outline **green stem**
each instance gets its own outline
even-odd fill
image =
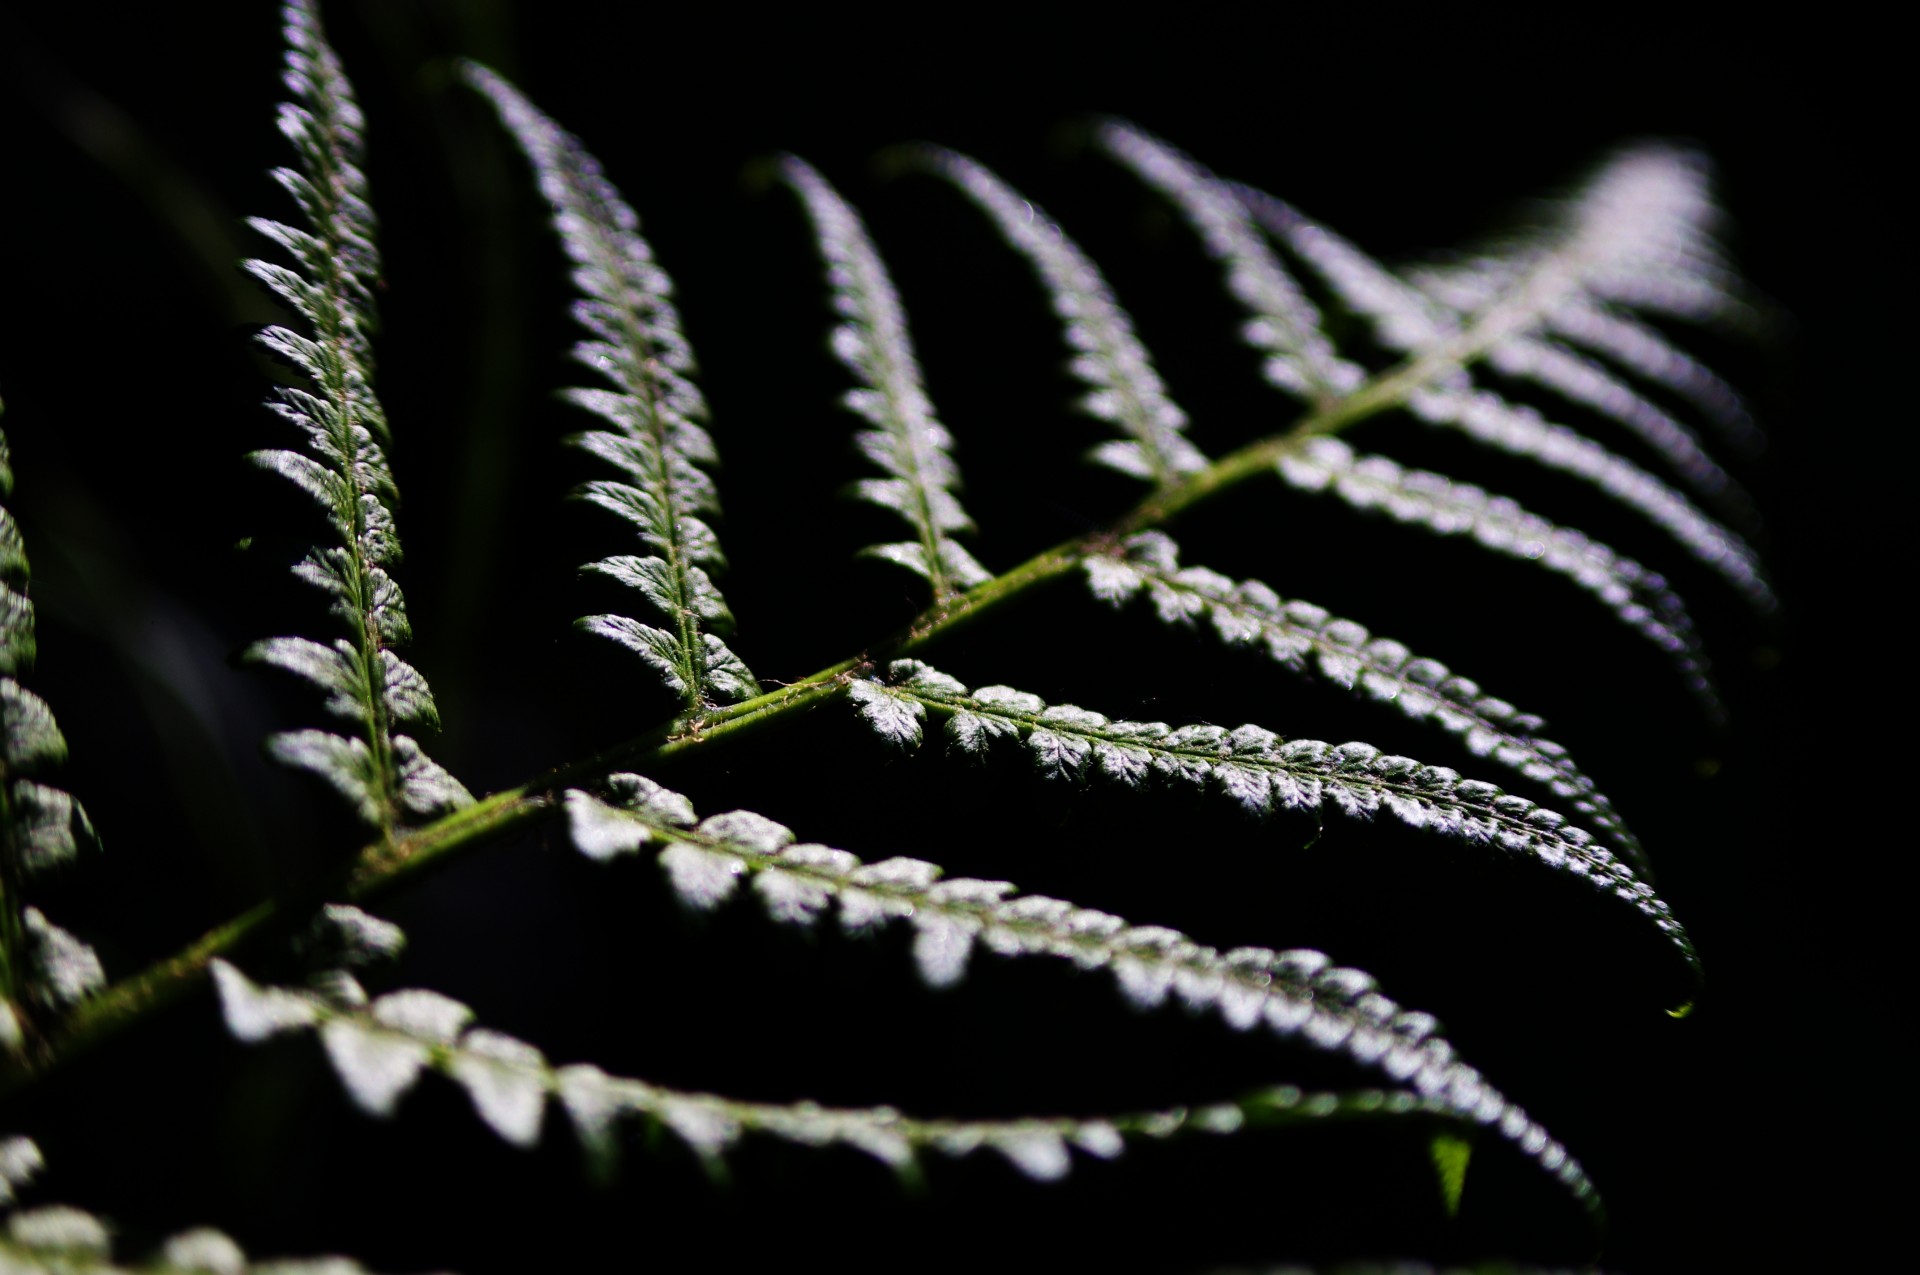
[[[1316,436],[1332,434],[1395,405],[1442,366],[1456,365],[1461,352],[1455,348],[1445,360],[1414,359],[1309,414],[1287,432],[1243,447],[1177,485],[1156,492],[1109,529],[1058,544],[967,592],[939,601],[891,639],[796,682],[738,704],[690,711],[649,732],[517,788],[500,792],[418,829],[396,833],[364,847],[349,883],[349,898],[371,898],[439,863],[549,815],[566,786],[593,782],[614,769],[665,763],[754,732],[842,695],[859,672],[914,650],[1051,579],[1064,575],[1121,537],[1164,523],[1190,507],[1271,468],[1278,458]],[[34,1060],[0,1076],[0,1097],[65,1061],[178,1000],[206,977],[211,960],[229,952],[276,914],[276,903],[268,900],[137,975],[121,980],[75,1010]]]

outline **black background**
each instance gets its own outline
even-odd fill
[[[1890,86],[1872,32],[1689,28],[1592,10],[1529,18],[1220,12],[1142,20],[1068,9],[664,16],[616,6],[363,2],[326,10],[368,112],[386,266],[381,390],[395,428],[415,650],[449,725],[433,753],[482,792],[636,734],[673,708],[637,665],[568,629],[572,616],[622,605],[571,567],[622,546],[617,528],[561,498],[588,468],[567,450],[565,282],[521,163],[445,66],[459,52],[491,61],[600,154],[677,283],[715,417],[739,651],[762,678],[792,679],[859,648],[913,613],[914,582],[850,551],[891,531],[835,494],[856,475],[815,259],[791,197],[757,180],[768,154],[802,153],[863,209],[905,295],[935,400],[958,438],[980,558],[1000,570],[1127,507],[1129,484],[1078,463],[1097,433],[1073,413],[1051,317],[1019,263],[950,191],[870,167],[886,144],[929,138],[975,154],[1047,209],[1101,262],[1211,454],[1282,426],[1291,407],[1262,385],[1215,272],[1166,210],[1082,144],[1089,112],[1126,115],[1221,171],[1272,189],[1391,261],[1471,241],[1638,136],[1697,142],[1717,161],[1736,259],[1789,320],[1762,339],[1689,338],[1750,395],[1774,442],[1733,467],[1759,496],[1786,618],[1759,621],[1658,537],[1577,487],[1383,420],[1361,442],[1508,491],[1666,571],[1694,605],[1734,717],[1712,731],[1663,666],[1572,588],[1519,566],[1256,483],[1177,528],[1188,557],[1361,619],[1546,716],[1638,828],[1710,971],[1702,1008],[1676,1024],[1672,963],[1636,928],[1546,873],[1384,829],[1284,818],[1266,826],[1166,794],[1102,800],[937,755],[893,756],[830,712],[663,776],[708,813],[744,804],[870,858],[901,852],[1188,931],[1207,943],[1322,947],[1448,1023],[1455,1044],[1583,1158],[1613,1207],[1608,1266],[1643,1271],[1846,1259],[1890,1233],[1906,1119],[1893,1060],[1902,840],[1879,826],[1906,782],[1879,735],[1903,714],[1905,654],[1890,612],[1912,569],[1893,524],[1907,415],[1892,399],[1912,252],[1893,220]],[[257,759],[264,732],[316,721],[310,694],[230,663],[246,642],[323,623],[282,569],[321,527],[241,455],[287,441],[258,403],[271,372],[247,337],[277,314],[227,263],[254,250],[239,214],[289,215],[274,187],[277,20],[266,5],[0,8],[0,370],[44,653],[33,675],[73,744],[64,781],[89,804],[109,849],[41,897],[124,975],[286,882],[326,868],[354,836],[326,799]],[[1344,1255],[1582,1259],[1591,1248],[1572,1209],[1500,1147],[1476,1157],[1461,1219],[1442,1218],[1415,1136],[1336,1129],[1144,1150],[1039,1188],[985,1157],[936,1165],[918,1198],[857,1157],[749,1145],[718,1187],[679,1148],[633,1149],[617,1185],[590,1189],[558,1120],[531,1155],[486,1135],[452,1086],[428,1080],[391,1124],[352,1112],[307,1041],[248,1051],[226,1041],[204,996],[9,1103],[0,1125],[36,1134],[53,1166],[41,1198],[81,1202],[118,1220],[131,1250],[184,1224],[215,1222],[259,1252],[351,1251],[377,1270],[585,1269],[592,1253],[677,1261],[817,1260],[861,1268],[1062,1262],[1152,1268]],[[920,991],[901,940],[779,934],[745,908],[685,918],[649,866],[580,863],[542,830],[381,901],[414,942],[384,984],[436,986],[559,1059],[719,1092],[980,1115],[1210,1101],[1273,1080],[1353,1082],[1321,1059],[1169,1012],[1129,1014],[1100,979],[983,959],[958,992]],[[954,637],[929,658],[973,685],[1000,681],[1111,713],[1263,725],[1467,764],[1444,740],[1130,612],[1116,620],[1064,588]]]

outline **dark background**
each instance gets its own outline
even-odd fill
[[[1089,797],[937,755],[892,756],[831,712],[663,775],[708,814],[742,804],[871,858],[902,852],[1193,933],[1205,943],[1322,947],[1448,1023],[1455,1044],[1583,1158],[1613,1207],[1608,1266],[1642,1271],[1844,1259],[1892,1234],[1896,1156],[1910,1136],[1893,1065],[1901,842],[1878,826],[1905,781],[1879,737],[1905,701],[1893,585],[1912,575],[1893,524],[1903,422],[1891,395],[1912,251],[1893,223],[1890,81],[1873,32],[1696,28],[1567,10],[1520,25],[1466,16],[1199,15],[1140,22],[1057,8],[665,17],[613,6],[367,1],[325,11],[371,120],[371,178],[387,257],[381,391],[395,428],[415,651],[449,726],[431,750],[479,792],[510,785],[649,727],[673,708],[638,665],[568,629],[573,616],[625,605],[571,568],[624,546],[619,529],[561,498],[589,467],[557,442],[583,421],[550,394],[574,382],[560,263],[519,158],[445,69],[452,53],[489,60],[602,156],[679,286],[721,447],[737,649],[763,679],[795,679],[890,630],[918,605],[913,581],[850,552],[891,532],[880,515],[833,498],[856,475],[816,260],[790,195],[762,190],[755,165],[782,149],[805,155],[863,209],[905,295],[935,400],[958,438],[981,560],[1000,570],[1127,507],[1130,484],[1077,462],[1098,433],[1073,413],[1053,321],[1021,265],[959,199],[925,179],[881,180],[869,160],[888,143],[930,138],[976,155],[1046,208],[1100,261],[1211,454],[1283,426],[1291,407],[1262,386],[1216,273],[1168,211],[1082,144],[1089,112],[1119,113],[1401,261],[1497,230],[1625,140],[1655,135],[1699,143],[1718,164],[1735,258],[1788,319],[1764,338],[1688,338],[1750,396],[1774,442],[1732,466],[1759,496],[1786,617],[1759,621],[1652,532],[1577,487],[1383,419],[1360,441],[1511,493],[1667,572],[1693,604],[1734,716],[1713,731],[1662,663],[1563,581],[1258,483],[1177,528],[1188,557],[1364,621],[1547,717],[1638,829],[1710,972],[1701,1009],[1677,1024],[1672,963],[1640,930],[1543,870],[1334,819],[1263,824],[1168,795]],[[108,852],[39,896],[125,975],[287,882],[327,869],[354,838],[327,798],[258,760],[265,732],[318,720],[310,693],[230,664],[258,636],[322,630],[316,600],[282,570],[321,526],[241,455],[288,439],[258,404],[271,373],[247,337],[276,312],[228,263],[258,250],[237,216],[290,214],[262,170],[287,159],[272,125],[278,39],[272,6],[0,7],[0,371],[43,650],[33,677],[73,744],[66,781],[102,827]],[[380,1271],[570,1269],[597,1252],[732,1265],[803,1258],[873,1268],[1104,1262],[1124,1268],[1349,1255],[1582,1259],[1590,1248],[1575,1212],[1504,1148],[1483,1148],[1457,1222],[1443,1219],[1414,1134],[1335,1129],[1144,1149],[1041,1188],[986,1157],[934,1164],[922,1197],[852,1155],[749,1144],[718,1187],[678,1147],[634,1148],[616,1185],[592,1189],[558,1120],[532,1155],[494,1141],[452,1086],[428,1079],[391,1124],[354,1113],[307,1041],[247,1051],[225,1039],[204,996],[9,1103],[0,1127],[35,1133],[53,1165],[41,1194],[114,1217],[131,1247],[205,1220],[263,1253],[349,1251]],[[921,991],[898,935],[867,944],[779,932],[745,908],[685,918],[649,865],[589,866],[543,831],[381,900],[414,943],[381,985],[433,985],[562,1060],[719,1092],[980,1115],[1209,1101],[1274,1081],[1353,1083],[1327,1061],[1169,1012],[1132,1015],[1099,977],[983,959],[958,992]],[[1062,588],[955,637],[929,658],[973,685],[1000,681],[1109,712],[1351,738],[1465,767],[1450,742],[1130,612],[1116,620]]]

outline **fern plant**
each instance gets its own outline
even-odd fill
[[[771,449],[787,422],[710,420],[689,322],[621,184],[644,191],[484,64],[443,67],[470,123],[490,115],[545,204],[585,381],[566,389],[584,608],[574,643],[495,581],[535,685],[606,700],[587,742],[539,740],[524,774],[461,773],[462,736],[515,727],[440,718],[407,615],[400,487],[433,489],[444,456],[409,454],[407,412],[383,408],[374,356],[386,293],[361,105],[311,0],[285,4],[280,186],[293,210],[249,221],[269,255],[245,263],[283,312],[257,335],[282,436],[249,458],[309,497],[312,545],[292,545],[299,501],[263,502],[259,533],[324,605],[259,588],[293,631],[247,639],[239,657],[304,681],[264,751],[324,794],[266,779],[320,819],[325,850],[272,865],[260,898],[169,955],[100,960],[81,894],[51,923],[36,902],[42,873],[92,852],[88,817],[46,774],[65,750],[45,703],[18,682],[33,659],[33,613],[14,522],[0,522],[6,634],[0,1024],[11,1110],[210,999],[239,1042],[278,1040],[273,1065],[337,1075],[312,1101],[407,1125],[427,1091],[463,1092],[473,1115],[426,1117],[552,1157],[570,1198],[604,1200],[622,1174],[756,1210],[820,1169],[912,1234],[918,1202],[977,1193],[1044,1211],[1069,1176],[1194,1208],[1246,1191],[1314,1212],[1311,1178],[1339,1162],[1364,1193],[1418,1165],[1436,1248],[1482,1189],[1553,1218],[1547,1240],[1482,1222],[1494,1251],[1583,1256],[1604,1241],[1606,1182],[1510,1082],[1424,1007],[1449,953],[1418,957],[1405,994],[1319,939],[1313,886],[1383,904],[1373,947],[1407,940],[1374,870],[1459,891],[1495,950],[1564,926],[1625,993],[1684,1017],[1702,988],[1700,954],[1653,876],[1667,848],[1641,836],[1564,728],[1503,697],[1502,669],[1471,664],[1475,646],[1554,646],[1535,614],[1573,600],[1627,662],[1649,653],[1709,724],[1726,718],[1712,656],[1669,574],[1768,616],[1778,603],[1756,549],[1756,504],[1716,456],[1750,454],[1759,436],[1737,392],[1686,349],[1682,327],[1757,328],[1771,319],[1722,256],[1704,158],[1666,145],[1625,148],[1523,233],[1431,266],[1394,271],[1302,212],[1121,119],[1096,122],[1088,140],[1185,255],[1162,263],[1226,294],[1252,357],[1228,421],[1183,407],[1152,353],[1153,322],[1047,212],[974,158],[924,144],[885,155],[893,178],[1029,272],[1028,307],[1056,321],[1041,359],[1064,362],[1090,430],[1020,402],[1020,432],[1082,433],[1106,509],[1048,546],[1014,498],[978,499],[961,479],[1018,470],[1030,493],[1075,481],[1033,461],[1062,442],[998,455],[973,446],[874,229],[839,187],[853,178],[783,155],[761,175],[788,193],[756,206],[810,236],[822,276],[783,304],[825,306],[828,350],[793,391],[827,388],[853,417],[853,460],[809,440],[864,511],[820,513],[819,460],[766,513],[727,504],[768,562],[733,586],[719,460]],[[651,930],[647,960],[596,980],[589,1018],[619,1017],[683,979],[705,1000],[680,1025],[720,1043],[683,1056],[547,1021],[496,1019],[486,992],[438,982],[409,913],[515,839],[568,864],[588,915]],[[1086,1062],[1038,1083],[1037,1106],[993,1109],[1008,1081],[957,1093],[966,1077],[811,1043],[737,1051],[730,1016],[791,1014],[936,1040],[944,989],[987,982],[965,1030],[1070,1047],[1048,1020],[1108,978],[1142,1017],[1076,1007]],[[352,1262],[253,1265],[224,1233],[200,1229],[117,1246],[101,1218],[58,1203],[16,1209],[0,1257],[17,1270],[356,1270]],[[1365,535],[1350,571],[1492,571],[1498,597],[1407,629],[1307,601],[1299,583]],[[24,1194],[61,1145],[56,1125],[0,1143],[0,1201]],[[1178,1262],[1299,1256],[1262,1224],[1258,1237],[1183,1235]],[[1631,553],[1546,512],[1558,497],[1629,537]],[[1486,484],[1458,476],[1456,440],[1503,454]],[[989,1151],[1044,1187],[971,1177]],[[360,1258],[386,1269],[432,1247],[423,1235]],[[545,1235],[555,1268],[585,1267],[581,1238]],[[863,1177],[855,1156],[882,1163],[924,1196]],[[697,1186],[664,1133],[710,1172],[736,1186]],[[516,491],[514,521],[560,516]],[[868,966],[910,964],[927,994]],[[1248,529],[1295,517],[1285,540]]]

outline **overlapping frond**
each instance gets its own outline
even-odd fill
[[[1311,440],[1282,456],[1276,466],[1283,480],[1306,491],[1330,491],[1357,508],[1375,510],[1442,535],[1464,535],[1493,550],[1564,576],[1602,601],[1615,616],[1668,655],[1688,686],[1716,717],[1721,711],[1689,615],[1662,577],[1578,531],[1555,524],[1508,499],[1428,471],[1406,469],[1386,457],[1360,454],[1342,440],[1324,437]]]
[[[1558,224],[1530,237],[1520,237],[1437,268],[1411,272],[1412,281],[1461,311],[1503,315],[1497,335],[1533,328],[1543,316],[1589,300],[1694,322],[1757,323],[1763,313],[1727,262],[1714,234],[1723,217],[1711,194],[1708,164],[1700,153],[1652,143],[1628,148],[1599,170],[1583,189],[1560,204]]]
[[[1476,316],[1471,309],[1461,311],[1405,282],[1341,236],[1266,193],[1237,183],[1230,188],[1261,225],[1315,269],[1341,299],[1373,323],[1383,343],[1399,352],[1418,356],[1457,342],[1464,346],[1478,343],[1471,330]],[[1543,311],[1531,328],[1519,328],[1485,346],[1484,357],[1497,371],[1540,384],[1621,423],[1663,458],[1683,479],[1744,520],[1752,517],[1751,501],[1721,466],[1706,453],[1694,432],[1599,366],[1539,334],[1563,304]]]
[[[1583,479],[1655,524],[1700,562],[1715,571],[1762,613],[1773,610],[1778,602],[1755,551],[1745,540],[1700,510],[1682,494],[1647,471],[1572,430],[1545,420],[1529,406],[1513,404],[1497,395],[1474,388],[1426,388],[1408,394],[1407,409],[1423,420],[1456,428],[1479,442]]]
[[[41,780],[67,757],[67,744],[46,702],[15,679],[30,666],[36,651],[33,607],[27,595],[30,568],[18,527],[5,507],[0,505],[0,741],[0,1056],[23,1050],[33,1009],[61,1011],[105,985],[104,970],[90,946],[24,903],[24,888],[29,879],[74,861],[83,850],[99,843],[83,806],[68,793]],[[4,432],[0,432],[0,495],[10,494],[13,480]]]
[[[977,161],[943,148],[923,147],[913,153],[920,164],[952,182],[986,212],[1006,240],[1030,261],[1045,287],[1074,355],[1070,368],[1091,390],[1078,404],[1084,411],[1117,427],[1127,438],[1102,445],[1092,454],[1095,461],[1164,487],[1206,467],[1206,459],[1183,433],[1188,417],[1169,397],[1149,355],[1097,267],[1058,225]]]
[[[863,552],[901,565],[929,580],[936,603],[988,579],[990,574],[951,535],[973,527],[955,494],[961,482],[952,454],[953,438],[937,418],[925,388],[898,293],[857,212],[809,164],[791,155],[782,160],[780,177],[798,193],[808,213],[827,272],[835,311],[842,321],[832,334],[832,350],[861,383],[843,401],[872,426],[856,434],[858,448],[888,477],[861,480],[856,489],[862,499],[899,513],[916,539],[867,547]]]
[[[639,233],[639,219],[579,140],[559,127],[495,72],[469,61],[461,73],[490,102],[534,169],[580,294],[571,314],[590,335],[573,349],[574,357],[609,380],[613,389],[572,389],[566,396],[607,426],[575,437],[573,443],[621,472],[623,479],[587,482],[579,496],[631,523],[650,553],[608,557],[585,568],[638,590],[671,626],[662,628],[619,615],[595,615],[579,621],[582,627],[636,651],[690,707],[750,698],[760,689],[745,665],[723,640],[734,619],[710,573],[725,566],[718,539],[705,518],[719,510],[713,482],[703,468],[715,462],[714,442],[702,424],[708,408],[692,381],[693,357],[672,301],[672,283]]]
[[[277,168],[272,174],[301,207],[305,229],[255,217],[249,223],[297,262],[297,270],[255,259],[244,266],[304,319],[309,336],[275,325],[260,335],[261,344],[299,370],[311,389],[277,388],[268,405],[305,435],[307,454],[282,449],[253,453],[253,461],[286,478],[316,501],[332,526],[336,543],[315,547],[294,569],[296,576],[327,594],[348,635],[327,644],[296,636],[267,639],[250,648],[248,658],[287,670],[324,691],[327,711],[355,727],[352,736],[314,729],[277,734],[268,741],[270,753],[286,764],[315,772],[342,793],[368,824],[384,833],[403,822],[444,812],[472,800],[464,788],[398,729],[413,723],[437,729],[437,712],[425,678],[395,652],[411,637],[403,597],[389,570],[401,553],[393,516],[397,493],[384,450],[390,433],[371,383],[372,286],[380,269],[363,169],[363,120],[349,84],[308,0],[288,0],[283,11],[287,52],[284,82],[296,100],[281,105],[278,126],[297,154],[298,168]]]
[[[1242,948],[1223,953],[1161,926],[1134,926],[1116,916],[1043,896],[1020,896],[1011,882],[943,878],[942,868],[921,860],[897,857],[866,864],[848,851],[797,841],[791,830],[751,811],[733,811],[698,821],[688,800],[641,775],[614,775],[608,779],[604,797],[573,789],[565,797],[575,847],[597,860],[653,847],[681,899],[691,907],[711,909],[733,895],[744,881],[774,919],[810,927],[833,906],[844,929],[858,934],[898,920],[914,927],[914,957],[925,981],[939,987],[959,981],[976,945],[1007,957],[1041,956],[1067,960],[1083,970],[1107,969],[1134,1004],[1152,1008],[1172,998],[1245,1031],[1258,1026],[1341,1055],[1386,1076],[1424,1110],[1498,1129],[1590,1206],[1598,1207],[1590,1182],[1564,1149],[1456,1055],[1431,1015],[1399,1007],[1362,971],[1335,965],[1319,951]],[[912,718],[917,700],[861,693],[861,710],[884,733],[899,737],[894,704]],[[957,685],[920,665],[904,662],[895,669],[925,687]],[[1414,1109],[1389,1096],[1389,1106]]]
[[[1265,375],[1275,386],[1302,397],[1326,402],[1359,387],[1365,376],[1360,366],[1340,356],[1322,330],[1321,315],[1284,268],[1242,206],[1220,180],[1183,153],[1126,122],[1109,121],[1100,128],[1099,141],[1106,150],[1174,202],[1202,240],[1210,254],[1225,266],[1229,288],[1252,316],[1244,332],[1248,342],[1266,354]]]
[[[1301,600],[1284,601],[1268,586],[1258,580],[1235,581],[1202,566],[1180,566],[1177,546],[1165,533],[1146,532],[1130,538],[1112,553],[1090,556],[1083,565],[1093,594],[1117,607],[1144,593],[1162,622],[1190,625],[1204,618],[1211,630],[1227,645],[1261,647],[1274,661],[1394,706],[1413,720],[1429,722],[1460,738],[1466,749],[1547,788],[1597,831],[1644,876],[1648,870],[1642,847],[1610,802],[1560,745],[1541,736],[1545,721],[1489,694],[1437,661],[1415,656],[1407,646]]]
[[[1329,806],[1350,817],[1368,819],[1383,810],[1416,828],[1499,848],[1571,874],[1636,910],[1671,942],[1691,970],[1699,968],[1692,943],[1663,900],[1609,849],[1558,814],[1490,784],[1357,742],[1334,745],[1311,739],[1284,740],[1261,727],[1185,726],[1118,720],[1071,705],[1048,705],[1036,695],[997,685],[974,690],[917,660],[898,660],[884,678],[855,681],[852,696],[863,718],[882,736],[907,748],[920,744],[929,711],[946,720],[946,738],[960,750],[985,755],[997,741],[1022,745],[1029,761],[1046,777],[1075,780],[1096,776],[1133,788],[1155,779],[1219,793],[1257,816],[1282,808],[1319,811]]]
[[[1751,500],[1700,444],[1696,434],[1597,365],[1539,334],[1556,312],[1598,313],[1579,291],[1526,320],[1496,308],[1493,319],[1453,307],[1404,281],[1343,238],[1266,193],[1235,184],[1231,189],[1263,226],[1310,264],[1348,305],[1371,321],[1386,346],[1417,357],[1454,350],[1436,369],[1438,380],[1421,395],[1429,421],[1460,426],[1479,440],[1581,476],[1656,521],[1709,562],[1723,556],[1752,563],[1752,551],[1649,474],[1563,427],[1555,426],[1485,390],[1471,390],[1462,371],[1470,358],[1482,357],[1499,372],[1537,382],[1624,425],[1661,456],[1675,472],[1744,524],[1754,521]],[[1497,339],[1481,335],[1484,324],[1505,330]],[[1486,420],[1504,418],[1504,428],[1490,429]]]
[[[1730,384],[1649,325],[1620,310],[1599,302],[1573,301],[1549,313],[1546,324],[1560,337],[1688,400],[1732,444],[1746,454],[1757,453],[1765,441],[1742,396]]]
[[[534,1045],[472,1023],[467,1006],[434,992],[416,989],[391,992],[369,1002],[349,979],[331,979],[332,993],[257,985],[224,960],[213,967],[225,1017],[232,1034],[248,1043],[299,1030],[315,1031],[352,1101],[370,1114],[387,1117],[427,1069],[440,1072],[465,1088],[480,1119],[503,1140],[525,1148],[538,1142],[549,1103],[557,1101],[586,1151],[603,1164],[616,1154],[622,1125],[667,1128],[703,1160],[717,1167],[726,1150],[746,1134],[766,1135],[811,1148],[842,1144],[870,1155],[903,1175],[915,1175],[922,1152],[959,1156],[993,1149],[1030,1177],[1053,1181],[1069,1172],[1073,1148],[1102,1160],[1119,1155],[1127,1138],[1161,1139],[1183,1133],[1228,1134],[1249,1127],[1342,1118],[1461,1117],[1441,1095],[1377,1089],[1312,1094],[1283,1086],[1233,1102],[1107,1117],[1041,1117],[971,1120],[916,1119],[890,1107],[832,1108],[808,1102],[765,1103],[681,1090],[608,1074],[592,1064],[551,1065]],[[1565,1178],[1586,1188],[1576,1166]]]

